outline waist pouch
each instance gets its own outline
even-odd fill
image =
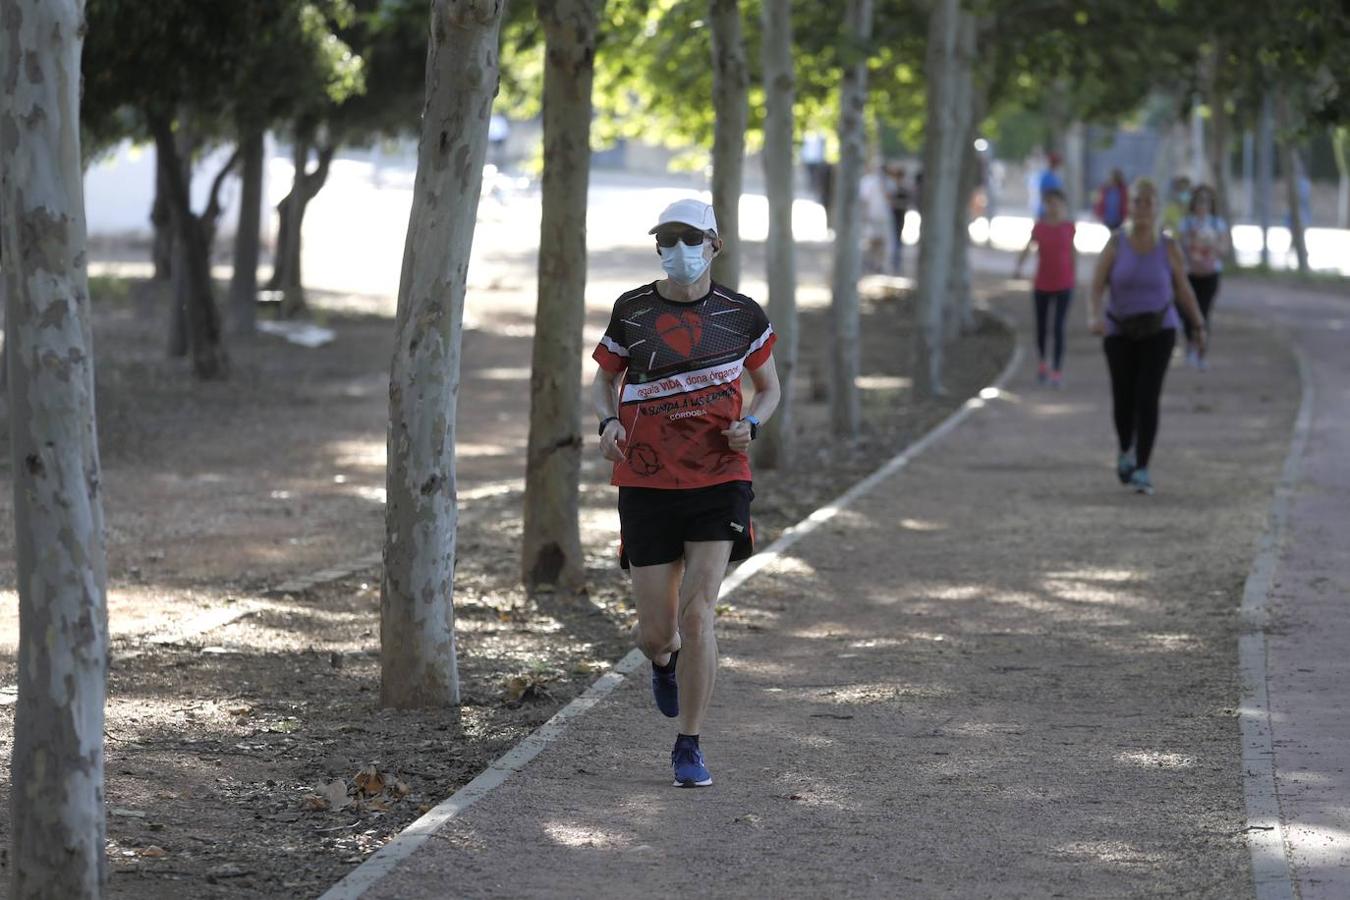
[[[1107,317],[1116,325],[1119,335],[1129,340],[1140,340],[1155,336],[1164,330],[1164,326],[1167,309],[1157,311],[1137,314],[1119,318],[1107,312]]]

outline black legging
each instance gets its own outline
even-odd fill
[[[1133,445],[1136,455],[1136,465],[1141,468],[1148,466],[1158,429],[1160,397],[1165,376],[1176,339],[1175,329],[1166,329],[1148,338],[1133,340],[1118,336],[1108,336],[1103,341],[1112,385],[1114,422],[1121,452],[1127,452]]]
[[[1037,345],[1039,358],[1043,364],[1046,359],[1046,348],[1047,326],[1050,304],[1054,302],[1053,339],[1053,371],[1061,371],[1065,340],[1065,319],[1071,296],[1070,290],[1051,292],[1036,290],[1033,292],[1035,307]]]
[[[1219,286],[1220,273],[1204,275],[1188,274],[1188,280],[1196,296],[1207,330],[1213,305]],[[1185,332],[1185,337],[1188,342],[1193,340],[1193,328],[1189,319],[1182,315]]]

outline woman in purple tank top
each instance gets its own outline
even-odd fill
[[[1131,219],[1113,234],[1097,262],[1089,301],[1089,329],[1103,337],[1113,396],[1113,417],[1119,445],[1117,473],[1121,482],[1144,494],[1154,493],[1148,466],[1158,428],[1160,395],[1180,324],[1178,305],[1194,329],[1194,342],[1202,355],[1207,337],[1199,305],[1188,281],[1181,252],[1169,236],[1159,234],[1157,226],[1158,196],[1155,184],[1145,177],[1132,184],[1129,206]],[[1102,316],[1102,300],[1109,282],[1110,300]]]

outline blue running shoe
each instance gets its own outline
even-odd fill
[[[678,688],[676,674],[676,662],[679,650],[673,652],[666,666],[659,666],[652,662],[652,689],[657,707],[665,716],[673,718],[679,715]]]
[[[1132,476],[1136,468],[1136,460],[1132,449],[1118,455],[1117,470],[1118,478],[1121,484],[1130,484]]]
[[[1147,468],[1139,467],[1141,468],[1135,468],[1130,477],[1130,485],[1138,494],[1150,495],[1154,495],[1154,488]]]
[[[674,787],[700,787],[712,785],[712,777],[705,764],[704,759],[695,737],[680,735],[677,739],[671,754],[672,767],[674,772]]]

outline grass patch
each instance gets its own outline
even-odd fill
[[[130,301],[132,293],[132,282],[139,279],[133,279],[115,276],[90,276],[88,282],[91,302],[99,304],[117,306],[124,305]]]
[[[1337,272],[1324,270],[1314,270],[1307,272],[1300,272],[1295,269],[1274,269],[1267,265],[1238,266],[1232,270],[1232,276],[1240,278],[1281,284],[1298,285],[1317,288],[1335,288],[1350,289],[1350,278]]]

